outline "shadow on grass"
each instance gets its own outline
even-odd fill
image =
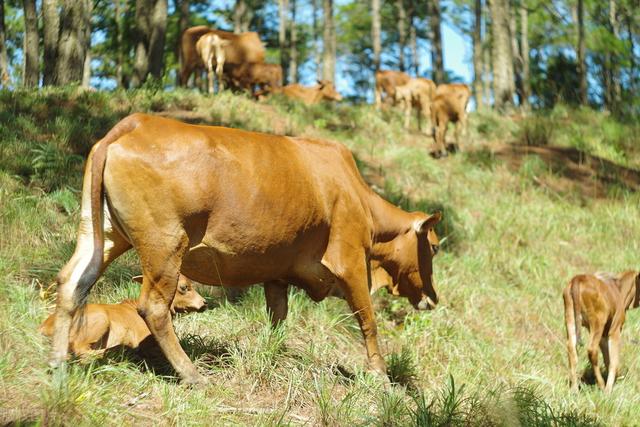
[[[154,337],[150,336],[141,342],[138,350],[122,346],[115,347],[106,351],[103,357],[96,362],[101,365],[107,365],[117,363],[129,363],[134,365],[142,372],[150,372],[168,382],[175,383],[179,382],[178,375],[162,352]],[[221,368],[228,366],[231,354],[231,348],[233,344],[225,343],[212,337],[204,337],[193,334],[188,334],[180,339],[180,344],[192,361],[197,364],[206,366],[208,369]]]
[[[611,196],[611,191],[618,189],[626,191],[636,192],[640,190],[640,171],[617,164],[611,161],[585,152],[573,147],[535,146],[520,144],[502,144],[493,151],[493,156],[505,161],[509,168],[519,170],[531,155],[541,160],[547,167],[550,172],[562,180],[556,183],[545,183],[557,191],[562,192],[572,187],[583,195],[589,197],[603,198]]]

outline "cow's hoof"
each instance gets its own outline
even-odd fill
[[[48,361],[48,365],[50,369],[57,369],[61,367],[67,363],[70,356],[66,353],[62,354],[56,352],[56,353],[52,354]]]
[[[182,383],[187,386],[193,388],[200,388],[208,384],[208,383],[207,379],[203,376],[199,374],[198,374],[183,378]]]

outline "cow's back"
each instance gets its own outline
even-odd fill
[[[246,32],[238,34],[221,30],[211,30],[209,31],[217,35],[221,38],[230,42],[224,47],[225,53],[225,62],[229,64],[258,63],[264,62],[265,56],[265,49],[257,33],[255,32]]]

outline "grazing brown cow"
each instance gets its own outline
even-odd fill
[[[223,72],[225,61],[225,56],[224,47],[230,43],[229,40],[222,40],[217,34],[210,32],[200,37],[196,43],[196,50],[207,71],[208,81],[208,91],[211,95],[214,91],[214,76],[213,67],[215,62],[215,74],[217,78],[220,91],[224,89]]]
[[[265,48],[259,38],[258,34],[254,32],[248,32],[237,34],[225,31],[215,30],[205,26],[196,26],[185,30],[181,37],[180,53],[181,59],[180,86],[186,86],[191,75],[195,70],[202,69],[205,65],[202,60],[196,49],[197,42],[203,35],[211,33],[215,34],[221,39],[230,42],[224,46],[225,64],[241,64],[247,62],[264,62],[265,54]]]
[[[436,89],[436,85],[432,80],[424,78],[411,78],[406,84],[396,87],[395,96],[396,103],[400,105],[404,111],[405,117],[404,125],[405,129],[409,129],[411,111],[414,107],[417,113],[418,125],[419,131],[421,128],[421,115],[429,122],[431,121],[431,106],[433,97]],[[429,125],[426,129],[430,129]]]
[[[277,301],[286,301],[286,282],[303,289],[316,302],[334,293],[343,294],[360,325],[371,369],[384,376],[386,366],[378,346],[376,324],[370,298],[368,259],[377,262],[392,278],[400,295],[407,298],[417,310],[434,308],[438,300],[432,281],[432,249],[427,237],[442,215],[404,211],[382,199],[365,184],[350,151],[341,144],[299,137],[286,137],[220,127],[199,126],[143,114],[134,114],[122,120],[92,147],[85,171],[78,238],[74,254],[57,276],[58,287],[51,363],[54,367],[66,359],[72,316],[83,303],[99,275],[115,259],[133,246],[141,259],[144,277],[138,310],[170,363],[187,384],[205,381],[180,346],[172,326],[169,308],[175,294],[179,270],[189,278],[208,285],[242,286],[264,282],[265,293]]]
[[[587,350],[589,359],[599,387],[608,393],[612,391],[619,363],[620,351],[620,337],[625,318],[625,311],[631,307],[636,308],[640,305],[640,275],[635,271],[627,271],[616,276],[609,273],[597,273],[593,275],[578,275],[572,278],[563,293],[571,387],[573,391],[578,391],[577,367],[577,345],[580,340],[580,327],[584,326],[589,330],[590,334]],[[598,346],[602,352],[605,364],[608,370],[608,377],[605,385],[598,362]]]
[[[134,300],[125,300],[117,304],[86,304],[81,322],[78,315],[74,317],[69,339],[70,349],[74,354],[81,357],[90,354],[100,354],[109,349],[120,345],[137,349],[142,342],[151,336],[149,329],[138,313],[138,303]],[[180,275],[175,296],[170,307],[170,313],[200,311],[206,309],[206,301],[193,287],[192,282],[184,276]],[[40,330],[45,336],[53,336],[55,317],[52,313],[41,325]],[[138,276],[133,279],[142,283],[142,276]]]
[[[456,144],[460,145],[460,135],[466,134],[467,124],[467,114],[466,110],[471,94],[469,87],[464,84],[443,84],[437,86],[431,109],[433,132],[436,147],[435,154],[447,155],[445,141],[447,129],[449,122],[455,123],[455,136]]]
[[[375,73],[375,104],[377,109],[380,109],[382,102],[382,92],[386,94],[385,102],[394,102],[396,87],[403,85],[409,82],[410,78],[408,74],[400,71],[384,70],[380,70]]]
[[[260,87],[260,93],[267,93],[281,89],[283,76],[282,68],[279,64],[257,63],[244,63],[239,65],[232,65],[227,68],[227,74],[233,85],[241,89],[250,91],[254,95],[256,85]]]
[[[300,100],[304,103],[308,105],[316,104],[324,100],[335,101],[342,101],[342,96],[337,91],[333,83],[329,81],[319,80],[315,86],[309,87],[303,86],[299,84],[291,84],[283,87],[281,91],[287,97]],[[274,91],[275,94],[280,91]]]

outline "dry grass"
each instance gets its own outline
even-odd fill
[[[546,184],[565,178],[539,160],[525,159],[515,167],[495,154],[495,145],[513,142],[519,123],[490,114],[472,116],[471,137],[461,152],[439,161],[428,156],[429,138],[403,134],[400,115],[393,112],[376,113],[371,107],[323,106],[309,108],[278,99],[262,104],[231,94],[210,98],[187,93],[142,92],[76,95],[69,91],[34,95],[0,93],[0,292],[0,423],[191,425],[211,424],[306,425],[632,425],[637,423],[640,401],[640,355],[632,350],[640,329],[639,313],[630,311],[624,333],[623,372],[611,397],[586,384],[578,395],[569,394],[560,290],[571,275],[584,271],[605,270],[618,271],[636,266],[639,243],[631,237],[640,234],[640,197],[621,182],[601,182],[605,192],[595,199],[572,187],[556,189]],[[215,289],[207,296],[215,309],[177,318],[174,324],[184,347],[211,383],[195,390],[178,384],[163,360],[143,360],[132,352],[114,352],[89,364],[72,363],[67,369],[49,373],[45,362],[50,344],[35,330],[52,306],[52,296],[44,291],[73,250],[78,211],[80,163],[77,159],[116,119],[133,110],[161,111],[197,122],[227,124],[256,130],[339,139],[353,149],[363,172],[384,196],[409,209],[444,210],[446,217],[438,231],[446,239],[435,263],[436,287],[443,302],[434,312],[415,313],[406,302],[381,294],[375,296],[382,346],[395,384],[389,391],[364,371],[364,350],[357,325],[343,301],[332,299],[316,304],[295,289],[290,291],[290,316],[281,329],[270,330],[260,287],[253,288],[236,304],[229,304]],[[93,299],[111,303],[137,294],[137,285],[128,279],[140,270],[135,254],[127,254],[110,267],[92,293]],[[625,154],[624,163],[603,148],[605,141],[587,142],[582,149],[629,168],[637,168],[638,148],[615,141]],[[555,119],[554,143],[570,146],[571,111]],[[626,128],[591,114],[623,136]]]

